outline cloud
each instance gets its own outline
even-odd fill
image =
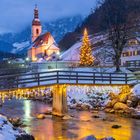
[[[1,0],[0,3],[0,32],[6,32],[11,31],[16,32],[23,29],[24,28],[28,25],[31,24],[31,21],[33,17],[33,13],[34,5],[37,4],[38,4],[39,9],[40,13],[40,19],[43,21],[48,21],[67,16],[71,16],[79,14],[82,15],[86,15],[91,11],[89,10],[95,6],[95,1],[97,0]]]

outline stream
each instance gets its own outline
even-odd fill
[[[24,122],[24,126],[23,129],[27,132],[31,134],[35,137],[35,140],[78,140],[84,137],[89,135],[93,135],[99,138],[110,136],[114,137],[117,140],[140,140],[140,120],[133,119],[120,117],[121,116],[110,114],[106,114],[103,112],[99,112],[98,115],[101,117],[97,118],[95,116],[98,114],[92,112],[93,113],[86,111],[81,111],[71,110],[70,109],[69,114],[74,116],[75,120],[62,120],[61,118],[48,115],[47,118],[42,120],[36,119],[35,115],[39,113],[42,113],[49,109],[51,109],[51,106],[44,103],[43,102],[27,100],[19,100],[14,99],[10,100],[7,100],[4,104],[0,109],[0,113],[5,115],[5,116],[14,118],[15,117],[19,117]],[[121,125],[122,127],[118,129],[114,129],[113,130],[112,125]]]

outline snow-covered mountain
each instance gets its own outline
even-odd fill
[[[0,51],[4,52],[17,53],[26,53],[28,48],[29,48],[30,44],[31,32],[31,25],[30,25],[24,29],[24,30],[19,33],[9,33],[1,35],[0,36]],[[82,23],[83,18],[81,16],[77,15],[78,16],[71,17],[67,17],[59,19],[46,23],[42,23],[43,25],[43,32],[49,31],[50,32],[51,32],[54,37],[57,43],[58,42],[63,38],[63,37],[66,33],[74,31],[77,26]]]

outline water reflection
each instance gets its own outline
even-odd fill
[[[26,119],[31,117],[31,102],[28,100],[24,100],[23,102],[23,106],[24,114],[23,118]]]
[[[127,118],[122,118],[115,115],[107,115],[101,112],[100,115],[99,113],[100,118],[96,118],[92,116],[96,113],[84,112],[71,111],[70,113],[74,115],[76,119],[77,120],[71,120],[69,121],[60,119],[60,118],[49,116],[46,119],[42,120],[38,120],[35,118],[35,114],[46,111],[50,107],[47,105],[40,102],[35,102],[27,100],[23,100],[17,101],[18,100],[13,100],[11,101],[5,101],[4,105],[0,111],[0,113],[6,114],[7,116],[14,117],[19,117],[23,119],[25,125],[27,125],[24,129],[35,136],[36,140],[78,140],[88,135],[94,135],[100,138],[108,136],[112,136],[118,140],[139,140],[140,138],[140,120],[129,119]],[[119,129],[112,129],[111,126],[115,124],[117,124],[123,126]],[[103,118],[107,118],[105,119],[103,121]]]

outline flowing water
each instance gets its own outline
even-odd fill
[[[62,120],[61,118],[55,117],[48,115],[46,119],[42,120],[39,120],[35,118],[35,114],[39,113],[44,112],[49,108],[51,108],[50,106],[45,104],[41,102],[26,100],[12,100],[10,101],[6,101],[3,106],[0,110],[0,114],[1,113],[9,117],[20,117],[23,121],[25,125],[24,129],[29,133],[33,135],[34,135],[36,140],[78,140],[88,135],[94,135],[98,138],[102,138],[107,136],[111,136],[115,138],[117,140],[140,140],[140,120],[131,119],[127,118],[124,118],[114,115],[105,114],[102,112],[99,113],[100,118],[92,117],[96,114],[94,113],[83,111],[84,112],[73,111],[75,110],[68,112],[76,118],[75,120]],[[115,125],[113,124],[121,125],[122,127],[118,129],[112,129],[112,125]],[[102,118],[108,118],[103,120]]]

